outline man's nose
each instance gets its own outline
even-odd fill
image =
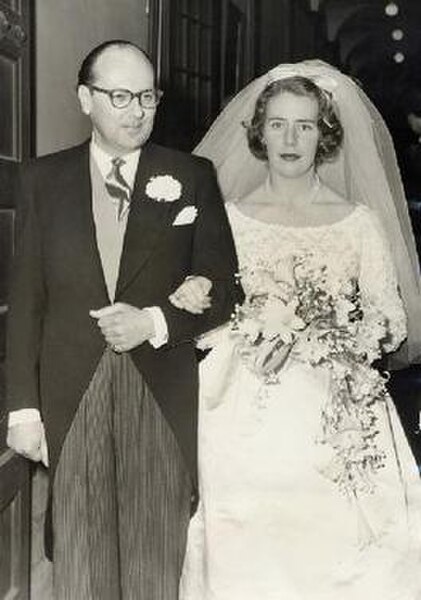
[[[140,118],[143,118],[145,114],[145,111],[141,104],[140,99],[139,97],[134,97],[130,105],[131,110],[134,115]]]

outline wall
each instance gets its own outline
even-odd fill
[[[294,0],[266,0],[259,5],[260,27],[260,39],[257,72],[262,73],[278,64],[285,62],[294,62],[309,58],[329,58],[325,35],[320,35],[321,29],[320,24],[321,14],[311,11],[308,4]]]
[[[265,0],[260,7],[260,50],[259,54],[260,58],[258,72],[264,72],[282,62],[289,62],[291,59],[291,18],[292,4],[294,0]]]
[[[148,49],[148,0],[36,0],[35,27],[36,137],[36,155],[43,155],[82,142],[89,134],[89,125],[80,112],[75,87],[78,68],[81,60],[92,47],[105,40],[112,38],[123,38],[137,43]]]

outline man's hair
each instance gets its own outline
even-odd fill
[[[110,48],[131,48],[139,51],[152,66],[152,62],[149,56],[141,47],[134,43],[123,39],[112,39],[104,42],[92,49],[82,62],[78,74],[78,78],[77,85],[89,85],[94,83],[94,75],[95,65],[100,56],[107,50]]]
[[[254,114],[250,124],[246,125],[248,144],[251,151],[259,160],[267,160],[267,152],[263,137],[263,130],[266,118],[267,105],[272,98],[287,92],[299,96],[314,98],[318,104],[318,119],[317,124],[320,134],[315,160],[316,166],[334,159],[341,148],[344,132],[340,121],[334,108],[330,94],[320,88],[311,80],[301,76],[291,76],[291,77],[275,81],[267,85],[257,99]]]

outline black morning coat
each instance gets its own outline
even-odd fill
[[[130,351],[133,361],[146,381],[175,435],[195,484],[197,480],[197,417],[198,371],[194,345],[195,336],[228,320],[235,304],[243,299],[241,287],[236,283],[237,261],[231,232],[212,165],[205,159],[148,143],[142,150],[135,182],[121,260],[115,300],[139,307],[160,306],[168,323],[169,342],[160,349],[155,349],[147,342]],[[8,321],[7,366],[8,410],[34,407],[40,409],[46,430],[52,482],[64,439],[80,402],[107,345],[94,319],[89,316],[90,311],[110,304],[96,242],[92,210],[89,159],[89,141],[79,146],[38,159],[29,167],[22,184],[16,249]],[[211,308],[197,317],[170,305],[168,296],[190,274],[205,275],[213,282]],[[153,177],[169,175],[181,184],[181,195],[176,201],[157,201],[146,194],[147,183]],[[186,206],[196,206],[198,216],[191,224],[173,226],[176,215]]]

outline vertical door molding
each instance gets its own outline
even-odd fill
[[[222,0],[221,45],[221,73],[220,102],[223,107],[242,87],[255,76],[255,20],[255,0]]]
[[[0,0],[0,102],[1,106],[0,117],[0,158],[12,161],[19,162],[31,155],[31,149],[30,108],[31,107],[30,88],[30,43],[31,9],[30,0]]]

